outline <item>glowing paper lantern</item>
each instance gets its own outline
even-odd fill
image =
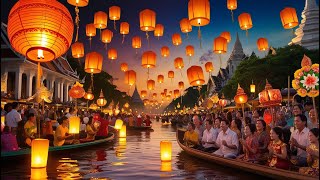
[[[155,86],[155,81],[153,80],[148,80],[147,83],[147,89],[150,90],[154,90]]]
[[[147,51],[143,53],[142,58],[142,67],[147,68],[154,68],[156,64],[156,53],[155,53],[152,51]]]
[[[201,67],[202,66],[191,66],[191,67],[187,69],[187,74],[189,82],[191,86],[199,86],[205,83],[203,71]]]
[[[171,78],[171,81],[174,77],[174,71],[168,71],[168,78]]]
[[[118,130],[120,130],[121,129],[123,125],[123,121],[121,119],[117,119],[115,123],[115,124],[114,128]]]
[[[146,90],[142,90],[141,93],[141,97],[143,98],[147,96],[147,91]]]
[[[121,22],[120,27],[120,34],[124,35],[123,36],[122,44],[124,41],[125,35],[130,33],[129,32],[130,27],[129,23],[125,22]]]
[[[255,93],[255,85],[253,84],[253,80],[252,83],[250,86],[250,91],[251,93]]]
[[[159,37],[163,36],[164,30],[164,26],[161,24],[156,24],[154,32],[154,36],[155,36],[159,38]]]
[[[154,31],[156,22],[156,13],[153,11],[149,9],[145,9],[139,13],[140,27],[141,30],[146,32],[146,36],[148,40],[149,38],[148,32],[150,31]]]
[[[160,170],[163,172],[171,172],[172,170],[172,163],[170,162],[161,162],[161,166]]]
[[[39,62],[46,62],[54,60],[64,54],[69,48],[71,44],[73,35],[74,26],[72,18],[67,8],[58,1],[35,0],[31,1],[27,0],[19,0],[11,9],[8,18],[8,24],[7,29],[9,41],[14,50],[31,60]]]
[[[183,90],[181,89],[184,89],[184,83],[185,82],[181,81],[178,83],[179,89]]]
[[[86,36],[89,36],[90,38],[90,39],[96,35],[96,28],[92,22],[91,24],[87,24],[86,27]]]
[[[106,29],[102,31],[101,34],[101,41],[104,43],[110,43],[112,40],[113,36],[113,32],[108,29]]]
[[[164,57],[168,57],[170,55],[170,51],[168,47],[167,46],[163,46],[161,49],[161,55]]]
[[[83,89],[83,85],[81,84],[77,81],[68,92],[68,93],[70,97],[78,99],[78,98],[82,98],[85,94],[85,90]]]
[[[99,11],[95,13],[94,16],[94,26],[99,29],[105,29],[107,27],[107,23],[108,17],[107,13],[106,13],[102,11]]]
[[[104,97],[102,89],[101,89],[99,98],[97,100],[97,105],[101,107],[106,105],[107,103],[107,101]]]
[[[222,54],[227,52],[227,39],[226,39],[223,37],[218,37],[214,39],[213,50],[213,52],[218,54]]]
[[[152,96],[154,98],[158,97],[157,96],[157,93],[153,93]]]
[[[67,0],[68,3],[74,6],[80,7],[84,7],[88,5],[89,1],[90,0]]]
[[[157,81],[159,82],[157,83],[161,83],[160,84],[164,82],[164,76],[162,75],[158,75]]]
[[[92,93],[91,87],[89,87],[89,88],[85,95],[84,96],[85,99],[89,100],[93,100],[94,99],[94,95]]]
[[[262,105],[266,106],[270,106],[279,105],[281,103],[282,99],[281,91],[278,89],[272,89],[272,87],[268,82],[268,80],[266,80],[266,83],[265,90],[259,93],[259,101]]]
[[[176,58],[174,61],[174,65],[176,69],[182,69],[184,67],[184,63],[182,58],[180,57]]]
[[[141,38],[138,36],[134,36],[132,39],[132,47],[136,49],[142,48],[141,47]]]
[[[226,39],[227,39],[228,44],[231,40],[231,37],[230,32],[224,31],[226,32],[222,32],[220,35],[220,37],[222,37]]]
[[[180,28],[183,33],[188,33],[192,31],[192,27],[188,18],[183,18],[180,22]]]
[[[273,117],[272,119],[272,115],[271,112],[267,109],[264,111],[263,118],[267,125],[269,125],[272,121]]]
[[[178,98],[180,94],[180,93],[179,89],[175,89],[173,93],[174,94],[174,98]]]
[[[79,134],[80,126],[80,118],[76,116],[71,116],[69,119],[69,134]]]
[[[72,56],[75,58],[82,58],[84,55],[84,47],[83,43],[79,42],[75,42],[75,43],[71,45]]]
[[[240,86],[238,83],[238,87],[236,96],[234,97],[234,101],[238,104],[243,104],[247,102],[248,98],[248,97],[244,91]]]
[[[167,89],[164,89],[165,96],[167,93]]]
[[[182,40],[180,34],[176,33],[172,35],[172,41],[173,45],[176,45],[177,46],[181,44],[182,42]]]
[[[86,55],[85,63],[85,67],[84,69],[86,73],[91,73],[93,74],[100,73],[102,69],[103,56],[100,54],[96,52],[91,52]]]
[[[133,70],[128,70],[130,71],[126,71],[125,74],[125,83],[130,85],[131,87],[134,83],[135,85],[136,79],[136,72]]]
[[[30,180],[42,180],[47,179],[47,169],[45,168],[31,168],[31,175]]]
[[[219,100],[219,104],[221,107],[225,107],[227,103],[227,101],[222,93],[222,96]]]
[[[109,19],[115,21],[115,20],[119,20],[121,15],[121,11],[120,7],[116,6],[113,6],[109,7]]]
[[[231,11],[232,21],[233,23],[234,21],[233,14],[233,10],[237,9],[237,0],[227,0],[227,8]]]
[[[189,0],[188,5],[188,15],[190,23],[193,26],[204,26],[210,23],[210,4],[209,0]]]
[[[121,63],[120,67],[121,71],[125,72],[128,71],[128,64],[126,63]]]
[[[122,138],[126,138],[126,125],[122,125],[122,126],[119,133],[119,137]]]
[[[42,168],[47,166],[48,153],[49,149],[49,140],[47,139],[33,139],[31,143],[31,167],[34,168]]]
[[[188,45],[187,47],[186,45],[186,55],[190,57],[194,55],[194,47],[192,45]]]
[[[212,62],[207,62],[205,65],[206,72],[207,72],[211,73],[213,70],[213,66]]]
[[[242,30],[246,30],[246,36],[248,36],[248,30],[252,28],[253,26],[251,16],[249,13],[243,13],[238,16],[239,25]]]
[[[287,7],[285,8],[280,12],[280,16],[282,24],[285,29],[290,29],[295,27],[299,24],[298,19],[295,8]]]
[[[257,46],[259,51],[265,51],[269,49],[268,40],[265,38],[259,38],[257,41]]]
[[[168,141],[161,141],[160,144],[161,160],[162,161],[171,161],[172,155],[172,142]]]
[[[117,50],[113,48],[109,48],[111,49],[108,49],[108,58],[112,60],[118,59],[117,58]]]
[[[161,95],[161,98],[165,98],[165,93],[163,92],[159,95]]]

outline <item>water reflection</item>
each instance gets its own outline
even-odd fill
[[[45,168],[31,168],[31,175],[30,179],[33,180],[39,180],[43,179],[41,180],[47,179],[47,169]]]
[[[171,161],[167,162],[163,162],[162,160],[161,165],[160,171],[165,172],[171,172],[172,170],[172,162]]]
[[[82,177],[79,172],[79,167],[78,162],[77,160],[73,160],[69,158],[61,158],[63,159],[59,160],[59,164],[57,168],[58,175],[57,179],[78,179],[82,178]]]

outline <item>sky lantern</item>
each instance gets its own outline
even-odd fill
[[[167,91],[169,90],[165,89],[164,90],[165,95],[167,95]]]
[[[259,51],[265,51],[269,49],[268,40],[265,38],[259,38],[257,41],[257,47]]]
[[[228,40],[223,37],[218,37],[214,39],[213,48],[213,52],[217,54],[219,54],[220,65],[220,69],[222,64],[221,54],[223,54],[227,52],[227,46],[228,48],[227,43],[228,45],[227,41]]]
[[[175,32],[172,36],[172,41],[173,45],[177,46],[181,44],[182,42],[182,40],[180,34],[176,33]]]
[[[195,53],[194,47],[191,45],[186,46],[186,47],[185,51],[186,49],[186,54],[189,58],[189,63],[190,63],[192,55],[193,57],[194,55],[194,51]]]
[[[171,161],[172,157],[172,142],[170,141],[161,141],[160,144],[161,161]]]
[[[150,79],[150,80],[147,81],[147,89],[150,90],[154,90],[155,86],[155,81]]]
[[[147,96],[147,91],[146,90],[142,90],[141,93],[141,97],[143,98]]]
[[[43,168],[47,166],[48,153],[49,149],[49,140],[47,139],[33,139],[31,143],[31,168]]]
[[[84,55],[84,47],[83,43],[77,41],[76,43],[75,41],[75,43],[71,45],[72,56],[75,58],[82,58]],[[80,60],[79,63],[80,65]]]
[[[69,48],[72,42],[74,26],[72,18],[67,8],[58,1],[54,1],[34,0],[35,1],[20,0],[11,8],[8,18],[8,24],[7,29],[9,41],[14,50],[32,60],[38,62],[46,62],[54,60],[64,54]],[[62,18],[65,21],[61,21]]]
[[[128,70],[130,71],[126,71],[125,74],[125,82],[127,85],[128,83],[130,87],[134,84],[136,83],[136,72],[133,70]]]
[[[161,54],[163,57],[167,57],[171,54],[170,53],[169,47],[165,46],[164,45],[161,49]]]
[[[94,99],[94,95],[93,95],[91,86],[87,89],[89,90],[85,93],[84,98],[88,100],[93,100]]]
[[[210,4],[209,0],[189,0],[188,5],[188,17],[191,25],[194,26],[198,26],[199,28],[198,33],[198,37],[200,41],[200,48],[202,48],[201,39],[201,32],[200,27],[203,26],[204,26],[210,23]]]
[[[69,134],[79,134],[80,126],[80,118],[76,116],[71,116],[69,119]]]
[[[174,71],[168,71],[168,78],[172,79],[171,80],[171,83],[174,77]]]
[[[108,51],[108,59],[113,60],[117,59],[117,50],[113,48],[110,48]]]
[[[224,33],[223,31],[220,35],[220,37],[225,37],[223,38],[227,39],[228,44],[231,40],[231,37],[230,32],[226,31]]]
[[[172,91],[169,91],[168,94],[169,95],[171,96],[172,95]]]
[[[102,55],[96,52],[91,52],[87,54],[86,55],[85,62],[85,66],[84,68],[85,72],[91,74],[91,78],[92,88],[93,86],[93,74],[95,74],[100,73],[102,69],[103,57]]]
[[[160,94],[162,99],[165,98],[165,93],[164,92],[160,92],[162,93]]]
[[[121,63],[120,67],[121,71],[125,72],[128,71],[128,64],[126,63]]]
[[[205,64],[205,68],[206,72],[210,73],[208,74],[210,75],[211,74],[213,70],[213,66],[212,62],[206,62]]]
[[[182,81],[181,80],[178,84],[180,90],[184,89],[184,82]]]
[[[180,20],[180,28],[182,33],[186,33],[187,35],[187,39],[188,37],[188,33],[192,31],[192,24],[191,26],[190,22],[188,18],[182,18],[184,19]]]
[[[102,11],[99,11],[95,13],[94,16],[94,25],[98,30],[99,28],[101,33],[101,29],[105,29],[107,27],[107,23],[108,17],[107,13],[106,13]]]
[[[158,97],[157,96],[157,93],[153,93],[152,96],[154,98]]]
[[[200,86],[205,83],[203,71],[201,66],[191,66],[191,67],[187,69],[187,74],[189,82],[191,86]]]
[[[158,37],[159,40],[159,37],[162,37],[164,32],[164,26],[161,24],[156,24],[154,32],[154,36]]]
[[[234,10],[238,9],[237,8],[237,0],[227,0],[227,8],[231,11],[232,21],[233,22],[234,22],[233,11]]]
[[[101,107],[102,110],[102,107],[106,105],[107,103],[107,101],[104,97],[102,89],[101,89],[99,98],[97,100],[97,105]]]
[[[243,13],[238,16],[239,25],[241,29],[246,31],[246,36],[248,36],[248,30],[252,28],[253,26],[251,16],[249,13]]]
[[[90,50],[91,48],[91,44],[92,36],[93,38],[96,34],[96,28],[93,23],[89,23],[91,24],[87,24],[86,27],[86,36],[90,37],[89,38],[90,46]]]
[[[114,29],[117,30],[116,28],[116,24],[115,21],[120,19],[121,13],[121,8],[118,6],[112,6],[110,7],[109,8],[109,19],[114,21]]]
[[[179,89],[175,89],[173,93],[174,97],[174,98],[178,98],[180,94],[180,93]]]
[[[288,7],[284,8],[280,13],[280,16],[282,24],[285,29],[291,29],[297,26],[299,23],[297,15],[295,8]]]
[[[156,23],[156,13],[153,11],[149,9],[144,9],[146,10],[142,10],[139,14],[140,24],[140,28],[141,30],[146,32],[147,41],[149,38],[148,31],[154,31]]]
[[[162,84],[164,81],[164,76],[162,75],[158,75],[157,79],[158,83]]]
[[[182,73],[181,69],[184,67],[184,63],[182,58],[180,57],[176,58],[174,61],[174,65],[176,69],[180,69],[181,75],[182,78]]]
[[[123,36],[122,43],[124,42],[125,35],[129,34],[129,31],[130,27],[129,23],[125,22],[121,22],[120,25],[120,34],[124,35]]]
[[[102,31],[101,34],[101,41],[106,44],[111,42],[113,37],[113,32],[111,30],[107,29],[106,29]]]
[[[138,36],[134,36],[132,39],[132,46],[135,50],[136,48],[136,55],[137,53],[137,49],[141,48],[141,38]]]
[[[142,58],[142,62],[141,66],[148,69],[147,75],[148,73],[148,80],[149,78],[149,68],[155,68],[156,64],[156,54],[152,51],[147,51],[143,53]]]
[[[121,119],[117,119],[115,123],[115,124],[114,128],[118,130],[120,130],[123,125],[123,121]]]

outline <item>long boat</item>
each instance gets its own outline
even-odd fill
[[[49,148],[49,152],[55,153],[58,152],[63,152],[68,150],[72,150],[79,149],[85,147],[103,144],[114,140],[114,133],[109,133],[108,137],[103,139],[95,140],[93,141],[76,144],[67,145],[59,146],[50,146]],[[4,160],[8,158],[17,157],[19,157],[25,155],[31,154],[31,149],[29,148],[25,149],[23,149],[15,151],[3,152],[1,150],[1,159]]]
[[[127,126],[127,129],[130,130],[137,130],[141,131],[148,130],[153,130],[152,127],[153,126]]]
[[[234,159],[229,159],[209,153],[188,147],[184,145],[183,140],[185,130],[181,129],[178,129],[176,135],[179,146],[188,154],[195,157],[218,164],[236,169],[238,169],[252,173],[268,177],[275,179],[288,179],[309,180],[314,180],[319,179],[319,176],[315,177],[313,176],[300,174],[297,172],[293,171],[274,168],[264,165],[256,164],[248,162],[246,162]]]

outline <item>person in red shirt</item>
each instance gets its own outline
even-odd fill
[[[139,114],[137,117],[136,124],[136,126],[141,126],[142,122],[142,118]]]
[[[103,117],[106,115],[102,112],[100,112],[100,117],[98,119],[99,123],[100,121],[100,126],[98,131],[95,137],[96,140],[106,138],[108,135],[108,131],[109,121]]]
[[[150,126],[152,122],[151,123],[150,116],[146,115],[146,120],[144,121],[146,126]]]

